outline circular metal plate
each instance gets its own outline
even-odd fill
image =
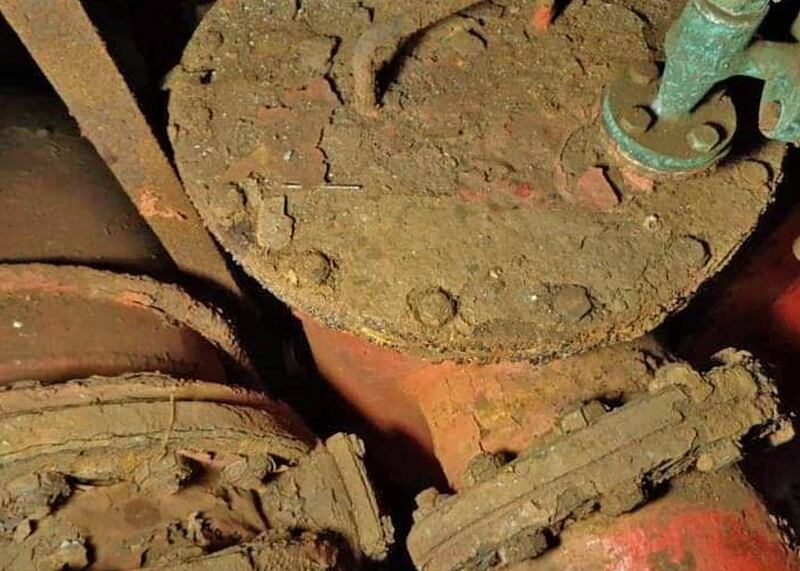
[[[377,117],[363,117],[353,108],[352,49],[366,29],[403,11],[424,10],[425,2],[304,1],[300,10],[294,1],[220,0],[205,18],[171,79],[171,135],[183,181],[212,231],[251,275],[286,302],[333,326],[382,344],[433,358],[542,360],[641,335],[662,321],[723,265],[751,231],[770,200],[784,151],[783,145],[764,145],[752,157],[688,179],[654,180],[614,154],[598,118],[604,89],[632,63],[648,62],[671,9],[669,0],[612,4],[595,0],[571,3],[552,30],[543,33],[530,25],[531,2],[484,3],[413,36],[380,77],[386,91]]]

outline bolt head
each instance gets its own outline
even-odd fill
[[[759,126],[763,133],[772,133],[779,126],[783,111],[783,105],[778,101],[770,101],[770,102],[763,104],[760,111]]]
[[[715,469],[716,465],[713,457],[710,454],[704,453],[697,458],[696,465],[697,470],[703,473],[707,473],[711,472]]]
[[[628,69],[628,78],[634,83],[638,85],[645,86],[656,80],[659,76],[659,68],[654,62],[644,61],[631,65]]]
[[[439,288],[434,288],[411,297],[411,307],[415,316],[419,322],[428,327],[437,328],[444,326],[455,318],[457,311],[457,303],[455,298],[448,292]]]
[[[747,160],[742,162],[738,166],[738,171],[741,178],[746,184],[754,188],[762,188],[768,186],[772,178],[772,174],[768,166],[760,161],[752,160]]]
[[[633,135],[640,135],[645,133],[653,124],[653,115],[646,107],[638,106],[625,111],[620,119],[620,123],[624,130]]]
[[[721,134],[718,128],[710,124],[705,124],[693,128],[687,135],[687,142],[694,151],[701,153],[707,153],[713,150],[721,142],[722,138]]]

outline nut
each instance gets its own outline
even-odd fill
[[[410,305],[413,313],[419,322],[428,327],[435,328],[439,328],[452,321],[457,312],[457,303],[454,297],[448,292],[440,288],[433,288],[412,296],[410,300]]]
[[[638,106],[625,110],[620,119],[621,126],[629,133],[633,135],[640,135],[645,133],[653,124],[653,116],[650,110],[642,106]]]
[[[715,469],[715,463],[713,457],[709,454],[701,454],[698,458],[696,462],[696,467],[698,471],[705,473],[709,473]]]
[[[721,134],[718,128],[711,124],[705,124],[692,128],[687,135],[687,141],[693,150],[700,153],[707,153],[711,151],[720,144],[722,139]]]
[[[673,386],[681,387],[692,400],[696,402],[702,402],[710,396],[714,389],[700,374],[687,364],[681,363],[671,363],[661,367],[656,371],[655,376],[649,387],[650,393],[656,393],[668,387]]]
[[[569,434],[585,428],[589,425],[581,409],[576,409],[565,414],[561,419],[559,423],[559,427],[564,434]]]
[[[497,552],[503,564],[507,565],[511,565],[532,559],[539,556],[547,550],[549,546],[548,538],[545,532],[539,529],[531,529],[520,532],[503,544]]]
[[[465,483],[469,486],[473,486],[486,481],[495,476],[502,467],[509,463],[510,459],[508,455],[504,453],[490,453],[486,452],[478,455],[470,461],[464,476]]]
[[[317,251],[312,251],[305,254],[298,259],[294,269],[295,275],[297,275],[299,284],[315,286],[321,286],[328,282],[333,272],[334,265],[330,258],[321,252]]]
[[[659,67],[653,62],[647,61],[643,61],[632,65],[628,68],[628,76],[635,84],[644,86],[647,85],[659,77]]]

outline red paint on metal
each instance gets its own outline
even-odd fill
[[[678,569],[690,571],[774,571],[797,567],[790,563],[788,551],[783,543],[776,540],[775,531],[765,520],[762,506],[754,501],[743,512],[701,508],[688,504],[668,513],[657,507],[641,517],[643,521],[621,526],[620,530],[600,540],[604,549],[616,559],[614,565],[621,571],[661,571],[665,569]]]
[[[604,396],[614,396],[642,390],[647,377],[646,367],[640,353],[627,345],[539,366],[523,363],[500,362],[486,365],[426,361],[372,344],[355,336],[326,328],[308,316],[300,315],[319,371],[350,406],[359,431],[387,477],[409,488],[444,485],[443,472],[449,485],[457,489],[462,487],[464,472],[471,459],[483,452],[521,452],[537,437],[552,431],[562,411],[585,401]]]
[[[613,520],[580,524],[564,532],[561,546],[538,561],[519,565],[513,571],[539,570],[546,571],[797,571],[800,566],[762,505],[752,491],[742,485],[728,483],[725,490],[731,497],[743,496],[741,505],[737,500],[727,506],[728,498],[706,497],[691,501],[671,495],[632,513]]]
[[[705,316],[692,316],[693,321],[702,320],[706,326],[696,333],[685,337],[684,353],[693,360],[702,361],[719,349],[732,346],[753,351],[772,360],[792,363],[800,346],[800,263],[793,255],[792,244],[800,233],[800,210],[794,210],[768,238],[753,245],[752,249],[738,260],[736,266],[718,281],[718,285],[709,292],[712,303]]]

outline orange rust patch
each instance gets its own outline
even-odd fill
[[[551,28],[554,14],[554,4],[553,0],[541,0],[536,2],[531,16],[530,25],[531,28],[534,32],[539,33],[547,32]]]
[[[151,297],[140,292],[130,291],[123,291],[119,297],[119,302],[123,305],[129,307],[142,307],[147,308],[151,307],[153,301]]]
[[[655,187],[655,183],[653,179],[645,175],[641,174],[634,169],[630,168],[625,168],[620,170],[627,185],[631,190],[642,193],[649,193],[653,191]]]
[[[157,218],[181,220],[187,220],[186,215],[170,207],[161,207],[161,199],[155,190],[147,187],[141,187],[135,191],[138,198],[136,205],[139,212],[146,219]]]

